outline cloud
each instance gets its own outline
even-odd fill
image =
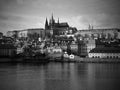
[[[62,17],[61,21],[65,21],[69,23],[70,26],[77,27],[78,30],[83,29],[88,29],[89,23],[91,26],[92,24],[94,28],[120,28],[120,24],[119,26],[120,22],[120,16],[118,15],[103,14],[88,14],[90,15],[86,14],[82,14],[84,15],[74,16],[63,18]]]
[[[7,13],[4,12],[0,13],[0,20],[5,21],[11,21],[16,20],[14,21],[19,21],[23,19],[22,17],[12,13]]]
[[[25,0],[16,0],[18,4],[23,4]]]
[[[31,28],[38,27],[44,27],[44,24],[46,16],[50,16],[52,12],[55,14],[55,17],[59,17],[60,19],[60,21],[67,22],[68,22],[70,26],[76,27],[79,29],[84,29],[88,28],[88,25],[91,24],[95,27],[93,28],[112,27],[120,27],[119,25],[120,23],[120,11],[119,9],[120,1],[116,0],[0,0],[0,28],[1,28],[7,31],[8,29],[12,30],[17,29]]]
[[[8,32],[6,31],[16,30],[20,30],[30,28],[41,28],[39,27],[44,28],[44,22],[43,22],[45,18],[37,16],[38,15],[33,15],[21,14],[6,12],[8,13],[4,12],[2,13],[0,13],[0,31],[2,31],[4,33]]]

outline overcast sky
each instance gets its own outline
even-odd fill
[[[4,33],[8,32],[7,31],[24,29],[31,28],[44,28],[44,25],[46,17],[50,18],[52,13],[53,13],[54,16],[57,22],[57,19],[59,16],[60,22],[68,22],[69,25],[75,27],[79,30],[80,29],[84,29],[88,28],[89,23],[90,24],[94,26],[94,28],[112,28],[117,27],[115,28],[120,28],[120,0],[0,0],[0,31]]]

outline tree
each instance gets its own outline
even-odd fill
[[[118,33],[116,32],[114,32],[114,39],[117,39],[118,37]]]
[[[91,37],[87,34],[86,33],[84,37],[86,38],[90,38]]]
[[[108,33],[108,38],[109,40],[113,38],[112,37],[110,33]]]
[[[91,38],[94,39],[94,34],[91,34]]]
[[[68,43],[67,46],[67,52],[70,56],[71,53],[71,50],[70,43]]]
[[[101,38],[104,39],[106,38],[106,34],[105,33],[101,33]]]
[[[32,34],[29,33],[28,35],[28,39],[31,40],[32,40]]]

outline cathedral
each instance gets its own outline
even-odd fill
[[[47,19],[46,17],[45,27],[46,31],[48,28],[49,30],[57,28],[69,28],[69,26],[67,22],[61,23],[59,21],[59,17],[57,22],[56,23],[54,18],[52,13],[52,16],[50,20],[49,19],[49,24]]]
[[[52,16],[48,22],[47,18],[46,17],[45,26],[45,30],[46,36],[50,37],[53,36],[53,37],[61,35],[65,35],[67,31],[68,32],[71,30],[74,32],[72,33],[76,32],[77,29],[69,26],[67,22],[62,22],[61,24],[58,17],[58,21],[56,22],[53,16],[53,13]]]

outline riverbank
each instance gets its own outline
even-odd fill
[[[78,63],[120,63],[120,59],[119,58],[117,59],[118,58],[114,59],[110,58],[111,59],[103,58],[82,58],[78,56],[75,56],[74,59],[59,57],[55,58],[51,57],[53,58],[48,58],[50,59],[46,61],[53,62],[61,62],[65,63],[63,62],[68,63],[66,62],[71,63],[71,62]],[[19,58],[0,58],[0,63],[25,63],[25,61],[23,59]],[[34,63],[41,63],[41,59],[37,60],[38,61],[34,60]],[[32,61],[26,62],[27,63],[33,63],[33,59]]]
[[[60,57],[55,56],[51,56],[53,57],[50,57],[50,62],[69,62],[82,63],[120,63],[120,59],[118,58],[113,59],[111,58],[107,59],[109,58],[83,58],[78,56],[74,56],[74,59],[70,59],[69,57],[67,58],[62,57],[58,56]]]
[[[76,57],[78,58],[74,59],[75,62],[79,62],[88,63],[120,63],[120,59],[115,58],[117,59],[108,58],[110,59],[104,58],[84,58]]]

